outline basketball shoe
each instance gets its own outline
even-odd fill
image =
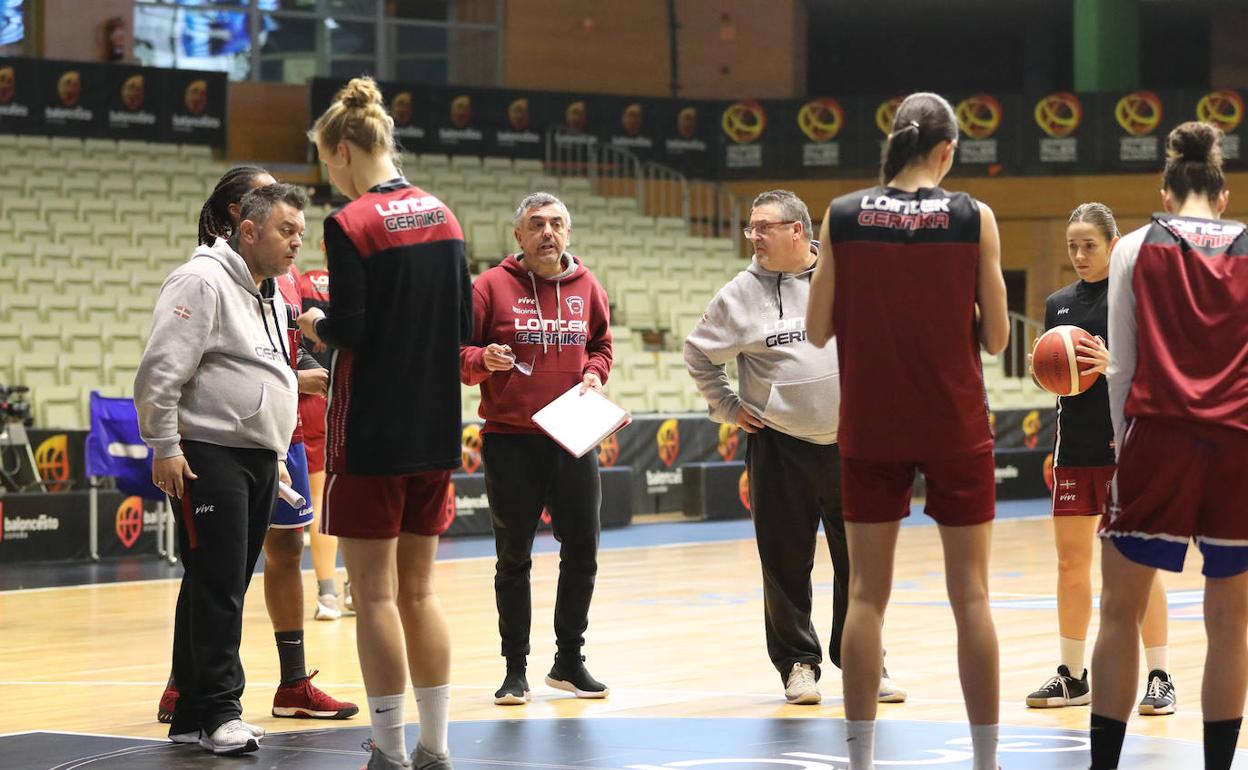
[[[1160,669],[1155,669],[1149,673],[1147,685],[1145,694],[1138,707],[1138,713],[1142,715],[1167,715],[1175,713],[1177,699],[1174,684],[1168,673]]]
[[[786,680],[785,695],[787,701],[792,704],[799,705],[809,705],[818,704],[821,700],[821,694],[818,688],[812,665],[798,662],[793,664],[792,668]]]
[[[531,693],[526,675],[526,665],[522,657],[514,660],[508,659],[505,677],[499,690],[495,692],[494,701],[495,705],[522,705],[530,701]]]
[[[327,621],[333,621],[341,618],[343,614],[342,610],[339,605],[339,597],[334,594],[322,594],[317,597],[314,615],[314,620]]]
[[[902,687],[896,684],[890,677],[886,667],[883,667],[877,698],[877,702],[882,703],[898,703],[905,702],[908,696],[907,691]]]
[[[273,701],[272,715],[276,717],[330,719],[347,719],[357,714],[359,710],[357,704],[338,701],[311,684],[311,680],[319,671],[314,671],[306,677],[279,685]]]
[[[454,770],[448,754],[436,754],[419,743],[411,756],[411,764],[415,770]]]
[[[158,722],[167,724],[172,722],[174,713],[179,695],[179,693],[174,684],[168,684],[159,700],[158,709]]]
[[[361,744],[362,748],[370,753],[369,762],[360,770],[411,770],[412,766],[407,757],[397,760],[383,753],[371,738]]]
[[[606,698],[609,694],[609,688],[593,678],[584,665],[585,656],[569,653],[557,653],[552,668],[545,678],[545,682],[548,686],[573,693],[579,698]]]

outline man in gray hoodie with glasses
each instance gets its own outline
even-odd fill
[[[287,272],[297,256],[304,230],[305,194],[291,185],[273,184],[255,188],[241,199],[241,221],[230,240],[217,239],[212,246],[202,246],[166,279],[157,301],[151,335],[135,379],[135,400],[143,440],[154,449],[153,482],[168,495],[176,513],[184,573],[176,609],[173,669],[181,691],[169,733],[175,743],[195,743],[219,755],[255,751],[263,731],[240,720],[244,675],[239,655],[243,599],[265,537],[281,479],[290,482],[283,463],[296,418],[298,386],[287,347],[287,310],[273,279]]]
[[[833,617],[829,654],[832,665],[840,666],[840,644],[848,605],[849,563],[840,492],[840,459],[836,442],[839,413],[839,369],[834,346],[819,348],[806,341],[805,314],[817,253],[811,242],[812,224],[807,206],[790,190],[771,190],[755,197],[745,235],[755,250],[752,263],[715,294],[701,320],[685,341],[684,357],[691,376],[708,404],[710,417],[717,422],[735,424],[749,434],[746,455],[751,510],[763,575],[765,625],[768,653],[785,686],[786,700],[796,704],[817,704],[822,699],[817,684],[823,655],[811,618],[813,569],[818,527],[822,521],[834,568]],[[907,693],[892,683],[884,671],[880,688],[881,702],[904,702]],[[738,364],[739,392],[733,390],[724,366],[734,358]]]

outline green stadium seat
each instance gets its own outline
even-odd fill
[[[118,323],[118,317],[116,307],[116,298],[96,293],[78,297],[78,316],[80,321],[101,325]]]
[[[81,395],[83,388],[76,385],[46,386],[33,388],[30,396],[38,427],[45,429],[61,429],[76,430],[88,427],[84,414]]]
[[[39,302],[37,297],[15,292],[0,293],[0,320],[25,324],[37,324],[41,322],[41,317],[39,311]]]
[[[108,384],[116,386],[132,386],[141,360],[141,355],[134,355],[114,353],[104,355],[103,362],[103,368]]]
[[[13,372],[14,382],[30,387],[34,391],[45,387],[61,385],[58,364],[59,352],[32,351],[15,353],[13,359]]]
[[[94,359],[98,362],[106,348],[105,336],[110,330],[106,327],[102,328],[92,324],[86,324],[79,322],[68,322],[61,325],[61,349],[70,354],[81,357],[85,360]]]
[[[58,293],[39,297],[39,310],[41,318],[47,323],[59,325],[64,323],[77,321],[80,317],[79,308],[80,296],[67,295]]]
[[[101,369],[101,359],[100,354],[90,355],[78,355],[70,353],[61,353],[58,358],[58,365],[61,383],[65,385],[84,386],[90,387],[102,383],[104,379]]]

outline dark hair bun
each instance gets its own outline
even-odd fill
[[[1221,164],[1220,140],[1222,132],[1212,124],[1192,121],[1180,125],[1171,132],[1168,138],[1168,147],[1170,155],[1183,162],[1206,163],[1212,162]]]
[[[365,109],[374,104],[379,105],[383,104],[381,92],[372,78],[365,77],[352,79],[340,92],[339,98],[345,107],[349,109]]]

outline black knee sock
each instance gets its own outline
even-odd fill
[[[307,677],[303,642],[304,634],[303,630],[296,631],[284,631],[274,632],[279,655],[281,674],[281,683],[286,684]]]
[[[1242,718],[1218,721],[1205,721],[1203,734],[1205,765],[1206,770],[1229,770],[1233,761],[1236,745],[1242,722]]]
[[[1094,713],[1091,716],[1091,765],[1090,770],[1115,770],[1118,766],[1120,756],[1125,736],[1126,722],[1098,715]]]

